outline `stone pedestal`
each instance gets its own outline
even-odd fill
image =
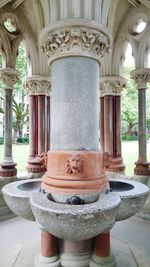
[[[28,176],[31,178],[41,177],[44,172],[46,171],[45,167],[41,162],[41,157],[40,159],[41,154],[47,152],[48,150],[50,135],[49,137],[50,121],[50,114],[48,114],[48,112],[50,113],[50,106],[49,108],[50,102],[49,98],[50,92],[50,82],[49,78],[36,75],[31,77],[30,77],[26,80],[25,84],[25,88],[29,94],[29,150],[30,148],[29,154],[29,158],[28,160],[26,169],[28,173]]]
[[[101,78],[100,88],[101,98],[101,103],[103,100],[103,106],[102,104],[101,112],[103,115],[103,126],[101,123],[101,131],[103,131],[103,136],[101,142],[102,143],[103,141],[104,161],[104,166],[106,171],[109,172],[119,172],[123,173],[125,169],[125,165],[124,165],[121,153],[121,117],[120,119],[121,113],[121,108],[120,110],[121,104],[121,92],[125,86],[126,85],[126,81],[124,78],[115,76],[107,76]]]

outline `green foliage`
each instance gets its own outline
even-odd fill
[[[19,137],[17,140],[18,143],[29,144],[29,137]]]
[[[133,66],[125,66],[123,70],[123,75],[127,80],[127,87],[123,90],[122,97],[122,128],[124,129],[124,133],[128,134],[126,135],[131,135],[131,131],[132,132],[134,127],[138,125],[138,93],[136,87],[133,80],[130,77],[130,73],[132,69],[133,71]]]
[[[0,145],[3,144],[4,144],[4,138],[2,137],[0,137]]]
[[[127,134],[123,134],[122,136],[122,140],[127,141],[131,141],[138,140],[138,136],[134,136]]]

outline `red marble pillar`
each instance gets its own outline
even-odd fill
[[[50,149],[50,96],[47,96],[47,150],[45,151],[49,151]]]
[[[30,95],[29,98],[29,158],[27,162],[26,170],[30,173],[40,173],[41,171],[41,167],[40,160],[38,157],[38,103],[37,99],[38,100],[37,96],[33,95]]]
[[[101,91],[104,97],[104,121],[103,125],[104,129],[104,163],[105,171],[114,172],[124,172],[125,168],[121,154],[121,103],[120,99],[121,99],[120,95],[122,90],[125,85],[125,79],[118,77],[113,76],[103,77],[101,80]]]
[[[29,135],[30,143],[30,150],[29,157],[26,169],[32,175],[30,176],[36,177],[41,176],[46,170],[42,160],[41,159],[41,154],[47,152],[47,95],[49,95],[50,91],[50,82],[47,77],[43,77],[36,75],[33,76],[28,78],[25,83],[25,88],[29,94],[30,102],[29,106],[30,112],[29,122],[30,132],[30,137]]]
[[[56,237],[55,237],[52,235],[44,231],[41,231],[41,255],[44,257],[52,257],[57,255],[57,241]]]
[[[100,133],[100,149],[103,153],[104,151],[104,98],[102,95],[100,98],[100,119],[99,123]]]
[[[101,257],[106,257],[110,256],[110,232],[108,232],[106,233],[100,234],[94,238],[94,252],[96,256]]]
[[[40,156],[43,152],[47,152],[45,150],[45,141],[47,141],[45,137],[46,134],[45,134],[47,127],[47,123],[46,119],[47,115],[46,100],[46,96],[44,95],[39,95],[38,98],[38,156]]]

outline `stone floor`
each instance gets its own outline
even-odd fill
[[[14,218],[0,223],[0,267],[34,267],[34,256],[38,254],[40,250],[40,232],[36,226],[34,222],[26,221],[20,218]],[[111,244],[112,252],[115,257],[117,261],[117,267],[150,267],[150,221],[145,221],[136,217],[134,217],[122,222],[118,222],[115,226],[111,232]]]

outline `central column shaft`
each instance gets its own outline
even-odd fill
[[[99,95],[98,91],[99,79],[99,65],[97,61],[89,58],[79,57],[69,57],[67,58],[59,59],[53,62],[51,67],[52,75],[51,73],[52,78],[51,119],[51,150],[99,150]]]

